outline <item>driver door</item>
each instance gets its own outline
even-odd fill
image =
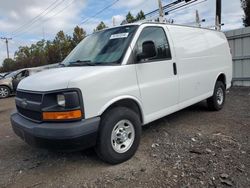
[[[141,98],[145,112],[145,123],[150,122],[165,116],[170,113],[177,110],[178,106],[179,90],[179,84],[175,59],[171,54],[170,45],[168,41],[167,34],[165,28],[160,26],[146,26],[142,31],[137,41],[134,52],[136,59],[136,66],[138,81],[139,86],[141,94]],[[149,50],[142,51],[144,50],[143,44],[144,45],[149,43],[153,43],[156,53],[150,53],[155,54],[154,57],[149,58],[145,59],[138,58],[143,54],[147,56],[145,53],[149,53]]]

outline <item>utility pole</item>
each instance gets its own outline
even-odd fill
[[[161,0],[158,0],[159,10],[159,22],[162,23],[164,18],[164,16],[162,4]]]
[[[45,33],[44,26],[43,24],[42,30],[43,40],[45,40]]]
[[[116,25],[115,21],[116,22],[114,15],[112,18],[112,23],[114,27]]]
[[[2,40],[5,40],[7,52],[7,57],[9,60],[9,54],[8,41],[13,39],[11,38],[1,37]]]
[[[216,28],[214,29],[218,30],[221,30],[221,18],[222,4],[221,0],[216,0],[216,13],[215,22]]]

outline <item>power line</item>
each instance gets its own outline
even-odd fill
[[[113,6],[117,3],[119,2],[119,0],[115,0],[115,1],[105,7],[97,12],[93,15],[85,19],[81,22],[77,25],[82,25],[83,24],[94,18],[106,10]],[[71,29],[69,30],[68,30],[64,33],[68,33]]]
[[[52,6],[58,1],[59,0],[57,0],[55,1],[41,13],[37,16],[31,20],[30,19],[30,23],[26,23],[27,27],[25,27],[25,25],[21,26],[26,28],[23,29],[23,31],[20,26],[19,31],[15,30],[16,32],[16,34],[12,38],[20,36],[26,33],[27,33],[27,31],[30,27],[31,26],[36,22],[42,17],[46,15],[53,10],[62,3],[62,2],[66,0],[63,0],[58,3],[53,7]],[[111,7],[119,1],[120,0],[117,0],[102,9],[90,17],[82,21],[79,25],[81,25],[96,17],[98,15],[105,11],[107,9]],[[62,9],[45,20],[42,22],[46,22],[55,16],[59,14],[65,10],[72,4],[76,1],[74,0],[67,5],[67,6]],[[51,7],[53,8],[52,9],[52,10],[49,10]]]
[[[181,5],[177,7],[173,7],[173,8],[165,12],[166,15],[173,11],[178,10],[180,10],[180,8],[187,7],[187,6],[191,7],[195,5],[193,3],[198,1],[200,0],[192,0],[192,1],[185,4]]]
[[[22,25],[12,32],[13,33],[17,32],[18,31],[24,27],[31,22],[32,22],[39,17],[45,12],[59,0],[55,0],[51,5],[50,3],[50,7],[49,5],[45,10],[35,17],[31,19],[24,24]]]
[[[73,0],[63,8],[51,16],[44,20],[41,20],[40,23],[44,23],[43,24],[47,22],[53,18],[53,17],[57,16],[57,15],[62,13],[64,11],[74,3],[77,1],[75,0]],[[17,37],[22,35],[28,32],[24,32],[19,34],[18,34],[13,37]],[[34,27],[30,30],[36,29],[36,27]]]
[[[57,12],[48,18],[44,20],[40,21],[40,23],[44,23],[50,20],[54,17],[66,10],[66,9],[74,3],[77,1],[75,0],[73,0],[62,9]],[[15,37],[17,37],[22,35],[28,32],[26,31],[27,32],[23,32],[14,36]],[[33,27],[31,30],[36,28],[37,27]]]
[[[65,7],[51,16],[42,22],[46,22],[52,18],[56,16],[64,11],[74,3],[76,2],[76,0],[72,0],[68,5],[65,6],[67,7]]]
[[[11,34],[15,35],[12,37],[16,37],[20,35],[20,33],[23,33],[29,29],[30,27],[31,26],[38,21],[43,17],[45,16],[55,9],[65,1],[66,0],[62,0],[58,2],[58,0],[55,1],[48,7],[42,12],[38,15],[27,22],[23,25],[17,29]],[[59,3],[56,3],[57,2]]]
[[[92,16],[87,18],[80,23],[79,25],[81,25],[96,17],[96,16],[100,14],[106,10],[113,6],[117,3],[118,3],[119,0],[117,0],[113,2],[97,12],[93,15]],[[68,5],[56,13],[54,14],[44,21],[45,22],[46,22],[52,18],[53,17],[59,14],[65,10],[73,3],[74,3],[75,0],[72,0]],[[25,32],[20,33],[22,34],[18,34],[13,37],[15,37],[19,36],[25,33]],[[68,32],[64,32],[67,33],[71,30],[66,31]],[[48,12],[45,14],[46,15]],[[66,0],[62,0],[64,1]],[[42,16],[42,13],[41,14]]]
[[[119,0],[117,0],[115,1],[102,9],[90,17],[85,19],[85,20],[80,23],[80,25],[81,25],[87,22],[91,19],[95,18],[95,17],[103,12],[111,7],[116,4]]]
[[[189,5],[194,3],[195,2],[200,1],[198,0],[176,0],[162,7],[163,10],[166,16],[169,12],[170,12],[174,10],[176,10]],[[152,16],[158,13],[159,11],[159,9],[157,9],[155,10],[150,12],[144,15],[147,16]]]
[[[208,0],[204,0],[196,3],[190,4],[192,5],[188,4],[188,6],[182,7],[178,9],[169,11],[172,13],[176,13],[175,12],[184,10],[188,8],[193,7],[202,3],[206,2]]]

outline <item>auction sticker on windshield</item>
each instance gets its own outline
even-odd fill
[[[118,33],[120,34],[115,34],[111,35],[110,40],[113,39],[126,38],[128,37],[129,33]]]

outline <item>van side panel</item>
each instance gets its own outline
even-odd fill
[[[230,61],[230,56],[228,48],[227,40],[221,36],[221,33],[204,29],[188,27],[183,27],[179,26],[169,25],[168,28],[171,34],[172,40],[173,40],[177,58],[177,63],[180,86],[180,99],[179,97],[180,109],[188,106],[212,96],[214,88],[215,82],[220,73],[224,73],[231,82],[230,69],[231,66]]]
[[[178,71],[180,86],[180,95],[179,102],[181,103],[186,102],[190,100],[197,102],[195,99],[200,100],[199,96],[206,94],[207,96],[211,95],[214,87],[214,79],[217,75],[211,75],[212,68],[211,66],[213,63],[209,60],[211,53],[208,43],[201,29],[198,29],[190,27],[185,27],[185,28],[178,26],[169,26],[171,35],[174,42],[177,58],[177,63]]]
[[[211,63],[212,62],[217,62],[213,64],[213,68],[215,72],[220,72],[224,73],[226,77],[226,81],[227,89],[230,88],[232,79],[232,57],[230,52],[230,48],[226,37],[223,32],[215,32],[207,30],[203,30],[203,32],[207,40],[212,54],[210,58]]]

